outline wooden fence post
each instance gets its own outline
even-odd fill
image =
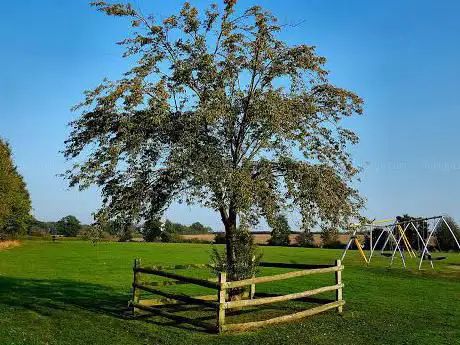
[[[251,284],[250,286],[249,297],[250,299],[254,299],[256,288],[256,284]],[[254,276],[251,278],[255,278],[255,274]]]
[[[226,282],[226,273],[224,272],[220,272],[218,278],[218,284],[219,282],[218,291],[218,308],[217,327],[218,333],[222,333],[225,323],[225,309],[224,305],[226,301],[226,288],[221,285]]]
[[[335,272],[335,276],[336,282],[337,285],[342,284],[342,273],[340,269],[341,264],[341,260],[336,260],[336,265],[339,269]],[[341,287],[336,290],[336,301],[342,301],[343,299],[343,288]],[[337,312],[342,314],[343,308],[341,305],[337,307]]]
[[[136,287],[139,282],[139,276],[140,274],[137,269],[140,267],[140,259],[136,259],[134,260],[133,271],[133,289],[132,302],[136,303],[140,302],[139,301],[140,290]],[[137,311],[137,308],[133,307],[132,308],[132,312],[134,316]]]

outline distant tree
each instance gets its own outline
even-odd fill
[[[27,234],[33,236],[32,233],[51,233],[51,232],[47,223],[37,220],[35,217],[31,215],[28,222],[27,227]]]
[[[340,247],[340,243],[338,239],[338,230],[335,228],[325,228],[321,231],[320,238],[321,236],[322,246],[324,248],[335,248]]]
[[[225,0],[222,8],[212,4],[202,13],[188,2],[175,14],[160,21],[152,16],[145,16],[128,3],[92,2],[97,9],[108,15],[126,18],[133,30],[132,34],[121,43],[126,49],[125,57],[135,58],[136,64],[117,81],[107,81],[85,93],[85,99],[74,109],[81,111],[81,116],[73,122],[70,137],[66,142],[65,157],[82,160],[66,173],[71,185],[84,189],[94,184],[100,186],[104,203],[98,214],[132,223],[151,217],[160,217],[172,201],[179,200],[213,209],[219,213],[226,232],[226,251],[228,279],[236,281],[243,263],[237,262],[251,256],[236,254],[249,249],[240,239],[247,238],[246,230],[265,217],[268,221],[282,210],[297,207],[307,225],[321,224],[330,227],[348,224],[350,217],[358,217],[363,201],[353,184],[359,171],[349,153],[350,146],[358,142],[357,134],[343,125],[343,119],[362,113],[362,99],[352,92],[336,86],[329,80],[326,59],[317,54],[314,47],[304,44],[291,46],[280,38],[281,27],[273,15],[259,6],[254,6],[237,13],[235,0]]]
[[[145,222],[143,227],[142,228],[142,235],[145,241],[148,242],[152,242],[160,238],[160,237],[162,233],[162,225],[161,221],[154,219],[152,219]]]
[[[189,233],[200,234],[212,232],[212,228],[204,226],[204,225],[199,222],[195,222],[189,226]]]
[[[178,223],[171,222],[168,218],[165,222],[164,227],[164,231],[171,234],[183,235],[186,234],[197,234],[213,232],[211,228],[205,226],[199,222],[196,222],[189,226]]]
[[[297,237],[297,242],[301,247],[305,247],[309,248],[316,247],[316,245],[314,241],[314,237],[310,230],[304,230],[302,231],[301,231]]]
[[[12,160],[12,153],[9,145],[0,138],[0,238],[18,234],[23,234],[26,232],[28,223],[30,220],[31,200],[25,184],[22,178]]]
[[[434,236],[438,243],[438,249],[444,251],[449,251],[451,250],[456,251],[460,250],[452,234],[449,230],[448,226],[442,221],[438,223],[438,224],[435,230]],[[449,216],[444,216],[444,218],[450,227],[456,238],[460,243],[460,228],[453,218]]]
[[[112,237],[109,233],[102,229],[98,228],[96,224],[91,224],[93,225],[83,225],[81,230],[80,231],[80,235],[82,239],[87,240],[95,244],[100,241],[105,240],[113,240],[113,235]]]
[[[275,219],[271,224],[272,229],[270,238],[268,242],[270,245],[279,246],[287,246],[290,244],[290,240],[289,236],[291,233],[291,229],[288,222],[287,218],[283,215],[278,215]]]
[[[72,215],[69,215],[64,217],[57,222],[57,233],[68,237],[76,237],[81,229],[82,227],[81,223],[80,222],[76,217]]]
[[[105,232],[113,236],[120,237],[123,232],[123,227],[120,223],[115,220],[110,220],[102,224],[101,225],[101,231]]]
[[[137,231],[135,226],[131,224],[121,224],[119,229],[120,229],[118,233],[118,241],[121,242],[128,242],[132,240],[135,236]]]
[[[118,238],[118,242],[124,242],[129,241],[135,236],[139,235],[139,231],[133,224],[129,222],[125,222],[120,219],[110,219],[104,215],[100,215],[92,226],[93,228],[93,234],[95,238],[101,238],[108,237],[107,235]]]
[[[412,223],[417,229],[422,238],[425,239],[428,237],[428,233],[429,227],[428,222],[420,217],[416,217],[408,215],[409,214],[404,214],[404,215],[396,217],[396,221],[401,223],[400,227],[404,232],[411,246],[415,250],[422,250],[422,244],[414,228],[410,223]],[[401,232],[397,229],[395,229],[396,233],[399,235]],[[404,244],[401,243],[402,248],[405,248]],[[399,238],[399,236],[395,237]]]
[[[52,232],[51,232],[49,227],[47,223],[36,220],[32,215],[31,218],[27,227],[27,233],[29,236],[36,237],[51,237]]]
[[[376,250],[380,250],[384,249],[383,246],[385,243],[386,238],[385,233],[381,236],[380,236],[382,232],[384,232],[384,228],[377,227],[372,230],[372,238],[373,242],[372,245],[373,247],[374,245]],[[367,233],[364,237],[364,248],[362,249],[368,250],[372,249],[371,248],[371,244],[370,237]],[[376,246],[376,240],[380,237],[379,241]]]
[[[194,222],[196,223],[191,224],[189,228],[190,230],[188,231],[195,233],[203,233],[207,232],[205,226],[199,222]]]
[[[177,223],[174,223],[167,219],[164,224],[164,232],[170,233],[176,233],[176,232],[181,229],[179,228]]]

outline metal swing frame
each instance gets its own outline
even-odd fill
[[[399,249],[400,256],[404,267],[406,267],[403,251],[401,250],[399,242],[394,235],[389,227],[393,225],[392,224],[385,226],[379,226],[378,223],[386,223],[391,220],[383,220],[381,221],[373,222],[369,224],[365,224],[360,226],[355,226],[355,227],[344,250],[342,255],[341,260],[344,260],[347,252],[350,248],[354,241],[359,251],[365,262],[369,265],[375,250],[379,242],[382,238],[385,233],[386,235],[385,242],[381,252],[383,251],[390,240],[394,243],[395,247],[395,251]],[[361,245],[357,239],[357,234],[368,234],[370,241],[370,253],[368,257],[365,254],[361,247]],[[373,242],[373,231],[377,228],[383,230],[377,238],[375,242]],[[363,228],[368,228],[364,231]]]
[[[384,244],[379,252],[383,253],[388,243],[394,243],[394,249],[392,250],[390,268],[393,264],[398,250],[404,268],[406,268],[406,262],[404,256],[404,250],[402,247],[401,242],[403,243],[411,257],[416,258],[415,252],[408,241],[405,233],[411,226],[417,235],[417,239],[421,242],[423,248],[420,257],[418,268],[420,271],[426,254],[430,255],[428,256],[431,267],[434,268],[432,257],[428,249],[429,244],[440,222],[444,222],[457,245],[460,251],[460,243],[452,229],[443,216],[436,216],[432,217],[422,218],[401,222],[396,222],[382,226],[377,225],[378,222],[356,226],[351,235],[343,252],[341,259],[343,261],[353,242],[358,246],[360,253],[367,265],[369,265],[379,242],[386,236]],[[357,238],[357,234],[368,234],[370,241],[370,252],[368,258],[364,253]],[[428,229],[427,238],[424,239],[415,223],[428,221],[430,220],[436,220],[431,229]],[[373,231],[378,228],[382,231],[374,243],[373,241]],[[387,221],[379,221],[382,222],[389,222]]]

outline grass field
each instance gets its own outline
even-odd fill
[[[391,270],[387,270],[388,258],[377,257],[370,267],[363,267],[357,252],[349,252],[345,261],[344,282],[344,298],[347,302],[342,316],[331,311],[296,322],[274,326],[245,333],[222,335],[209,334],[186,324],[179,324],[160,317],[152,317],[134,320],[123,317],[130,294],[132,260],[136,257],[142,258],[144,264],[208,263],[210,245],[190,244],[102,243],[94,246],[87,242],[71,241],[46,242],[42,241],[28,241],[19,247],[0,251],[0,345],[39,344],[108,344],[112,345],[147,344],[304,344],[460,344],[460,269],[460,255],[448,253],[448,260],[436,262],[436,270],[417,271],[415,261],[410,262],[410,269],[402,270],[399,261]],[[302,263],[331,263],[340,256],[341,251],[315,249],[263,247],[264,261]],[[305,277],[258,285],[256,291],[285,293],[300,291],[334,282],[331,275]],[[282,314],[300,307],[303,302],[291,302],[263,308],[253,314],[243,314],[234,318],[245,320]],[[210,292],[195,286],[190,291],[197,294]],[[264,274],[286,271],[282,269],[265,269]],[[193,271],[187,274],[205,276],[207,272]],[[195,312],[195,317],[207,317],[201,312]]]

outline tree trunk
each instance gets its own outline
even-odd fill
[[[226,235],[226,248],[227,270],[227,274],[228,280],[234,281],[239,279],[236,273],[235,267],[237,264],[237,260],[235,248],[235,240],[237,228],[237,214],[235,210],[230,206],[228,216],[224,222],[225,229]],[[240,300],[244,289],[239,288],[235,289],[229,289],[229,300]]]
[[[226,239],[226,251],[228,271],[228,280],[236,280],[235,272],[233,268],[234,268],[237,260],[235,251],[234,242],[235,237],[237,229],[236,228],[236,212],[230,208],[226,224],[225,223]]]

